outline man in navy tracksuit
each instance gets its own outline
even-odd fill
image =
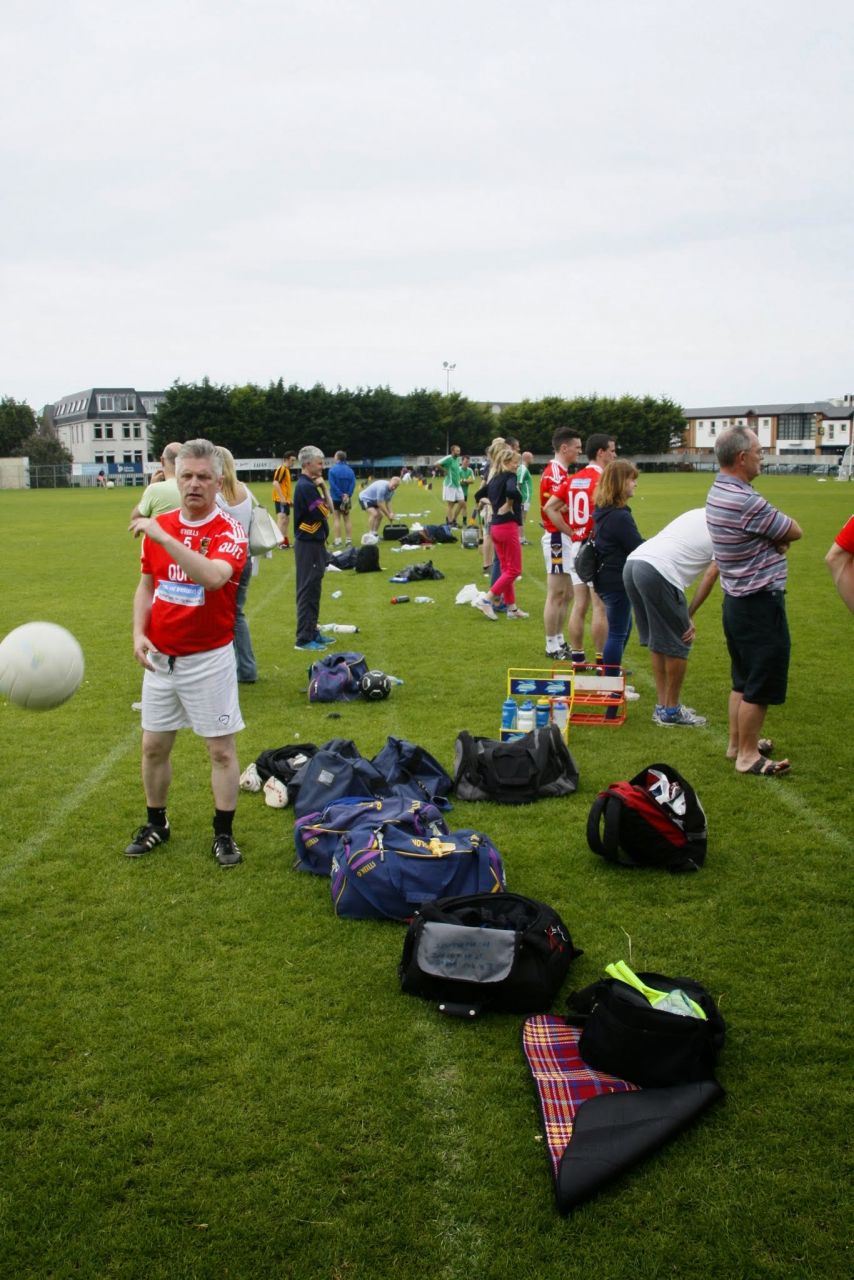
[[[305,446],[300,451],[297,459],[301,472],[294,489],[293,508],[297,620],[295,648],[299,650],[324,651],[326,647],[318,632],[318,623],[323,576],[326,568],[326,543],[329,531],[330,498],[322,475],[324,456],[321,450],[313,446]]]

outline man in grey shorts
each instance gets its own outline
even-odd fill
[[[704,507],[684,513],[630,554],[624,568],[624,584],[632,604],[640,645],[649,647],[656,686],[656,704],[652,721],[663,726],[703,726],[707,720],[681,703],[681,691],[687,668],[687,660],[695,634],[693,616],[709,594],[718,576],[711,539],[707,528]],[[701,573],[702,577],[689,606],[684,592]]]

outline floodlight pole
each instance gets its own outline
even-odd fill
[[[446,398],[449,398],[450,392],[450,385],[451,373],[456,367],[456,362],[443,361],[443,365],[446,375]],[[446,454],[450,453],[449,436],[449,423],[446,432]]]

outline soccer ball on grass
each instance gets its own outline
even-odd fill
[[[79,687],[84,673],[84,659],[82,649],[73,635],[63,627],[49,622],[31,622],[14,629],[0,643],[0,693],[19,706],[35,710],[51,709],[67,701]]]
[[[382,700],[389,696],[391,689],[391,681],[385,673],[377,670],[369,670],[361,679],[360,686],[363,697],[369,700]]]

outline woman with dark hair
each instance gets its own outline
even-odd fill
[[[623,654],[631,631],[632,617],[630,601],[623,582],[623,569],[628,555],[644,541],[627,504],[635,491],[639,473],[632,463],[624,459],[616,459],[606,464],[596,489],[594,517],[594,534],[599,563],[594,582],[595,589],[605,605],[608,625],[608,637],[603,651],[604,675],[619,675]]]

